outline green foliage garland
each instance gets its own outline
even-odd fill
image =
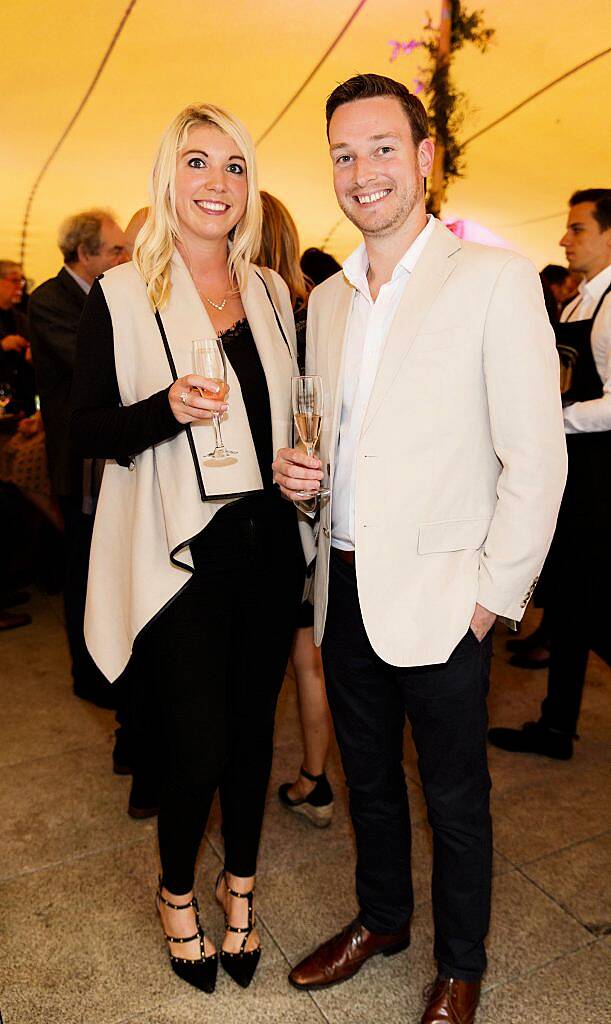
[[[443,183],[443,193],[451,181],[464,173],[464,162],[463,147],[457,139],[468,110],[468,101],[466,95],[456,87],[452,79],[452,62],[455,54],[467,44],[474,44],[481,52],[485,52],[495,33],[494,29],[485,27],[483,10],[468,12],[459,0],[451,0],[451,34],[450,53],[446,59],[439,59],[439,29],[433,25],[430,15],[424,29],[425,35],[419,42],[429,55],[428,67],[420,70],[420,78],[416,80],[417,89],[423,92],[426,98],[433,138],[437,144],[444,146]]]

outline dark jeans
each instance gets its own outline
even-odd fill
[[[491,651],[491,635],[480,644],[470,629],[445,664],[399,669],[384,662],[373,651],[364,628],[358,599],[355,570],[332,553],[328,617],[322,646],[328,696],[347,781],[357,849],[356,885],[362,923],[372,932],[391,933],[403,929],[412,914],[411,835],[408,798],[402,760],[405,717],[409,718],[419,761],[419,768],[434,841],[432,892],[435,927],[435,954],[441,974],[468,981],[478,980],[487,965],[484,944],[489,922],[492,846],[486,742],[487,720],[486,701]]]
[[[221,510],[191,545],[196,572],[181,593],[144,632],[138,656],[148,664],[148,673],[137,672],[140,702],[160,702],[163,732],[163,768],[159,822],[159,842],[164,884],[174,894],[186,894],[193,886],[195,864],[215,790],[220,789],[226,870],[240,877],[255,875],[263,812],[272,759],[275,710],[287,662],[303,586],[304,564],[294,508],[275,494],[247,497]]]

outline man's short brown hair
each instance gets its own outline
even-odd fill
[[[581,203],[590,202],[596,206],[592,217],[598,222],[601,233],[611,227],[611,189],[601,188],[593,188],[576,191],[571,197],[569,201],[569,206],[572,207]]]
[[[326,114],[327,138],[329,134],[329,124],[334,113],[339,106],[362,99],[382,97],[393,97],[399,100],[410,123],[412,138],[416,147],[425,139],[429,137],[429,127],[427,113],[421,101],[402,83],[388,77],[376,74],[358,74],[336,87],[326,101]]]

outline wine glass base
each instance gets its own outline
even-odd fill
[[[303,501],[322,498],[327,496],[331,493],[329,488],[322,487],[318,491],[312,492],[302,491],[294,492],[293,497],[294,499]]]
[[[226,459],[229,457],[237,455],[237,451],[231,450],[224,447],[216,447],[212,452],[208,453],[205,457],[209,459],[221,460]]]

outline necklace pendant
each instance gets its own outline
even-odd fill
[[[218,304],[209,298],[205,297],[207,302],[212,306],[219,311],[223,311],[225,307],[227,301],[227,297],[226,295],[222,302],[223,303]]]

